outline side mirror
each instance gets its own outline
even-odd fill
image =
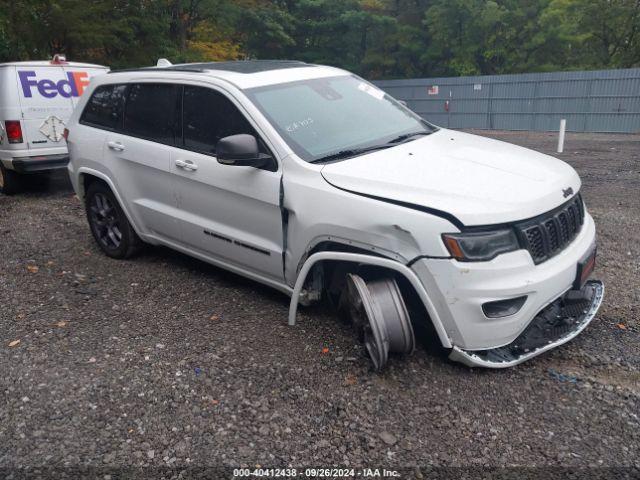
[[[259,152],[258,142],[253,135],[245,134],[237,134],[220,139],[216,146],[216,153],[217,161],[223,165],[238,166],[249,166],[257,168],[262,168],[267,167],[273,164],[273,160],[271,156]]]

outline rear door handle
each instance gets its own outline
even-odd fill
[[[198,169],[197,165],[191,161],[187,160],[188,161],[182,160],[176,160],[175,163],[176,166],[185,170],[194,171]]]
[[[108,148],[115,151],[122,151],[125,149],[124,145],[119,142],[113,141],[109,141],[107,144]]]

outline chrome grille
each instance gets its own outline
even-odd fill
[[[573,240],[580,230],[584,222],[584,208],[581,197],[579,194],[561,207],[531,220],[515,225],[523,243],[532,256],[534,263],[538,264],[552,257],[560,252]]]

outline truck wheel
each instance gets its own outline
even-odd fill
[[[20,175],[13,171],[6,169],[0,162],[0,193],[7,195],[11,195],[19,192],[22,186],[21,181]]]
[[[94,182],[89,186],[85,198],[85,208],[88,221],[94,238],[103,252],[110,257],[120,259],[128,258],[138,253],[142,246],[142,242],[132,227],[110,188],[101,182]]]

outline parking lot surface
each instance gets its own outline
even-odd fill
[[[119,261],[104,257],[92,240],[81,205],[63,175],[53,179],[50,185],[10,197],[0,196],[0,391],[0,467],[6,469],[39,466],[69,467],[166,466],[177,467],[304,466],[543,466],[640,467],[640,136],[568,134],[564,154],[558,155],[577,169],[583,181],[583,197],[598,226],[599,257],[595,275],[606,283],[605,302],[593,323],[574,341],[518,367],[500,371],[471,369],[452,363],[432,348],[420,347],[410,358],[392,358],[386,371],[376,374],[350,329],[320,307],[300,310],[296,327],[286,326],[288,298],[273,290],[164,248],[150,247],[134,260]],[[557,135],[545,133],[476,132],[553,154]]]

